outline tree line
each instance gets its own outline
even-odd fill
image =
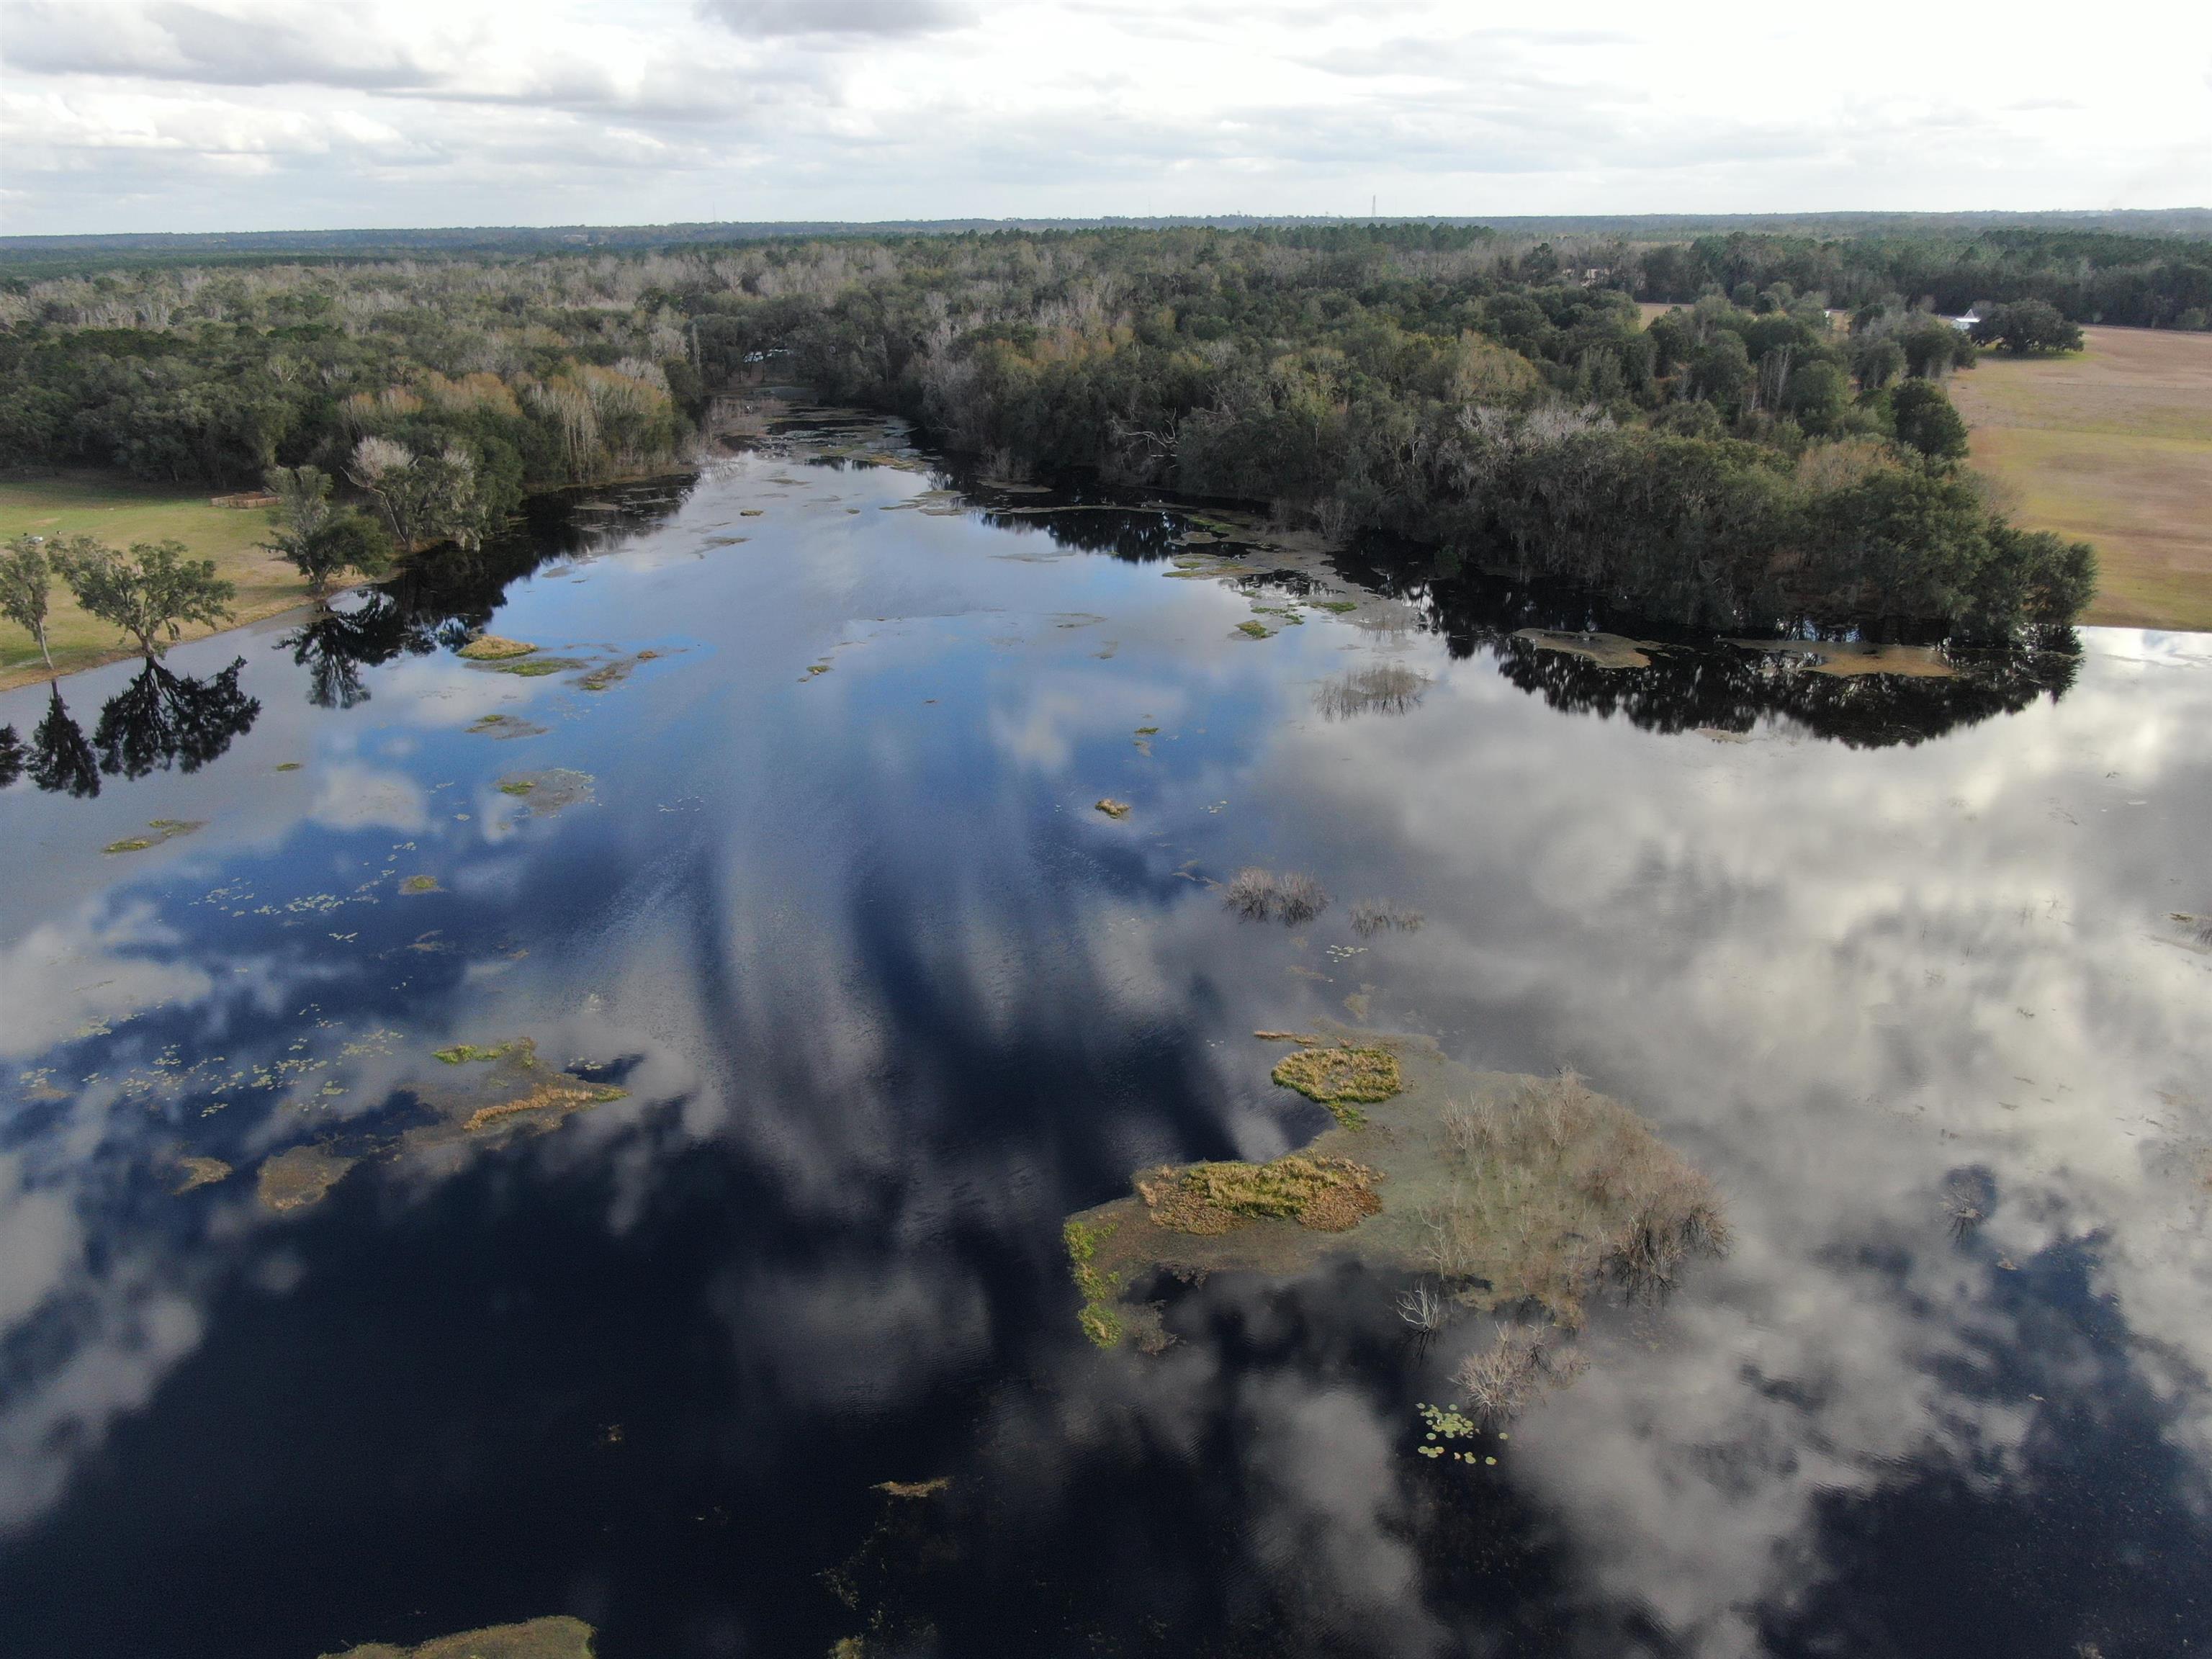
[[[381,262],[356,266],[272,265],[211,271],[158,268],[0,284],[0,467],[111,467],[150,481],[224,487],[260,484],[272,469],[310,466],[366,494],[403,550],[453,540],[465,546],[514,510],[526,493],[671,467],[683,460],[703,403],[682,319],[648,299],[652,260]]]
[[[2094,588],[2090,550],[2006,525],[1959,467],[1965,433],[1942,385],[1978,347],[1905,288],[1866,280],[1865,258],[1781,238],[1701,239],[1671,251],[1686,303],[1644,327],[1634,298],[1666,250],[1555,246],[1463,226],[1336,226],[845,237],[650,253],[110,272],[0,287],[0,465],[96,461],[161,477],[269,482],[310,562],[372,569],[391,551],[478,542],[530,489],[603,477],[678,454],[714,386],[766,373],[915,418],[940,444],[1009,477],[1085,471],[1110,483],[1267,502],[1285,519],[1432,545],[1447,559],[1574,582],[1670,620],[1732,626],[1945,624],[1976,638],[2071,620]],[[2065,349],[2021,302],[1986,341],[2005,349]]]
[[[1895,627],[1936,621],[1977,640],[2071,622],[2094,592],[2092,550],[2007,524],[1961,468],[1966,432],[1941,383],[1978,349],[1972,336],[1923,309],[1882,297],[1838,319],[1820,296],[1779,281],[1752,295],[1709,294],[1644,325],[1629,295],[1562,268],[1548,246],[1507,249],[1480,235],[1419,226],[1400,239],[1383,230],[1103,233],[959,238],[762,251],[747,280],[685,293],[709,375],[738,372],[768,352],[787,353],[793,376],[831,398],[898,410],[998,474],[1027,477],[1083,468],[1113,483],[1273,503],[1279,518],[1436,546],[1449,559],[1572,583],[1660,619],[1711,625]]]
[[[2098,231],[1999,228],[1965,235],[1929,234],[1827,239],[1743,233],[1702,236],[1678,244],[1623,252],[1620,270],[1634,292],[1648,301],[1690,302],[1713,290],[1743,298],[1784,282],[1798,292],[1820,290],[1839,307],[1912,301],[1948,315],[2027,300],[2045,304],[2073,322],[2202,331],[2212,327],[2212,244],[2186,238],[2141,236]]]

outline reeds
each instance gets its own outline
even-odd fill
[[[1352,926],[1359,937],[1366,938],[1384,931],[1417,932],[1425,920],[1422,911],[1395,900],[1379,899],[1362,902],[1352,906],[1348,916]]]
[[[1249,866],[1237,871],[1223,890],[1224,907],[1243,919],[1264,922],[1275,919],[1292,927],[1318,916],[1329,902],[1328,894],[1312,876],[1299,872],[1280,873],[1256,866]]]

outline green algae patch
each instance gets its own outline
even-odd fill
[[[257,1179],[257,1193],[262,1202],[271,1210],[284,1213],[319,1204],[359,1160],[338,1155],[319,1145],[295,1147],[264,1161]]]
[[[471,640],[460,647],[458,653],[462,658],[474,661],[504,661],[531,655],[539,649],[536,645],[483,633]]]
[[[447,1065],[456,1066],[471,1063],[498,1061],[517,1048],[515,1044],[483,1046],[462,1043],[434,1051],[434,1057]]]
[[[284,762],[277,764],[273,769],[276,773],[287,773],[301,769],[303,763],[296,762]]]
[[[434,878],[428,875],[417,874],[404,878],[399,884],[398,891],[404,896],[421,896],[444,890]]]
[[[204,827],[204,821],[191,821],[157,819],[149,822],[146,834],[125,837],[106,845],[102,849],[103,854],[112,855],[149,849],[173,839],[193,833]]]
[[[510,740],[544,734],[547,728],[506,714],[490,714],[481,717],[466,728],[471,734],[486,735],[502,740]]]
[[[1262,623],[1254,618],[1237,624],[1236,631],[1254,640],[1263,640],[1272,636],[1272,631]]]
[[[528,659],[495,662],[485,665],[492,672],[526,678],[540,678],[586,667],[586,662],[583,659],[534,656]]]
[[[594,1627],[572,1617],[557,1616],[483,1628],[432,1639],[411,1647],[374,1642],[323,1655],[319,1659],[594,1659]]]
[[[1402,1084],[1398,1057],[1384,1048],[1305,1047],[1281,1060],[1272,1071],[1272,1080],[1327,1107],[1344,1127],[1356,1128],[1365,1120],[1358,1107],[1386,1101],[1400,1092]]]
[[[1125,1279],[1102,1270],[1097,1262],[1100,1248],[1115,1231],[1114,1224],[1093,1225],[1072,1218],[1064,1224],[1063,1236],[1075,1285],[1084,1301],[1077,1319],[1086,1337],[1097,1346],[1109,1349],[1119,1344],[1124,1334],[1123,1318],[1116,1305]]]
[[[1565,1328],[1579,1328],[1590,1298],[1611,1288],[1628,1296],[1656,1295],[1674,1285],[1690,1260],[1722,1254],[1729,1236],[1713,1186],[1625,1104],[1593,1092],[1571,1073],[1547,1078],[1477,1071],[1446,1059],[1431,1039],[1410,1036],[1364,1036],[1360,1049],[1343,1045],[1343,1033],[1266,1032],[1266,1037],[1339,1044],[1302,1048],[1301,1055],[1381,1054],[1392,1061],[1398,1087],[1295,1152],[1266,1164],[1216,1163],[1146,1169],[1133,1177],[1130,1194],[1070,1217],[1064,1230],[1087,1336],[1109,1347],[1141,1336],[1159,1310],[1132,1300],[1132,1287],[1231,1271],[1291,1279],[1345,1255],[1391,1273],[1419,1273],[1437,1294],[1441,1318],[1466,1309],[1534,1310]],[[1370,1059],[1344,1080],[1325,1073],[1310,1080],[1378,1095],[1385,1071]]]
[[[181,1195],[204,1186],[220,1182],[233,1173],[233,1166],[224,1160],[211,1156],[183,1156],[175,1161],[179,1179],[169,1189],[173,1195]]]
[[[1127,818],[1132,811],[1131,804],[1107,796],[1094,803],[1095,810],[1112,819],[1120,820]]]

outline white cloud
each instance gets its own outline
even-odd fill
[[[11,7],[0,126],[10,155],[6,228],[17,233],[378,225],[1250,211],[1439,213],[2174,205],[2202,196],[2212,25],[2172,19],[2157,55],[2120,36],[2081,35],[2057,55],[2027,31],[1989,30],[1978,16],[1880,5],[1844,28],[1814,14],[1705,29],[1607,4],[1566,29],[1524,28],[1501,7],[1172,6],[1151,1],[969,6],[889,0],[712,0],[705,5],[393,0],[307,10],[257,0]],[[1929,62],[1975,62],[1975,76],[1929,79]]]

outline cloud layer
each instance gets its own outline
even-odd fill
[[[305,9],[259,0],[153,0],[153,3],[10,5],[0,125],[10,160],[0,206],[12,234],[466,224],[1253,212],[1445,214],[2176,206],[2203,198],[2203,135],[2212,127],[2212,23],[2169,19],[2154,54],[2129,39],[2071,38],[2060,53],[2028,30],[1986,30],[1974,16],[1877,5],[1840,28],[1826,18],[1741,20],[1712,30],[1628,7],[1599,7],[1568,29],[1519,28],[1502,9],[1405,3],[1348,9],[1249,4],[1194,9],[1141,0],[1009,5],[894,0],[708,0],[697,5],[386,1]]]

